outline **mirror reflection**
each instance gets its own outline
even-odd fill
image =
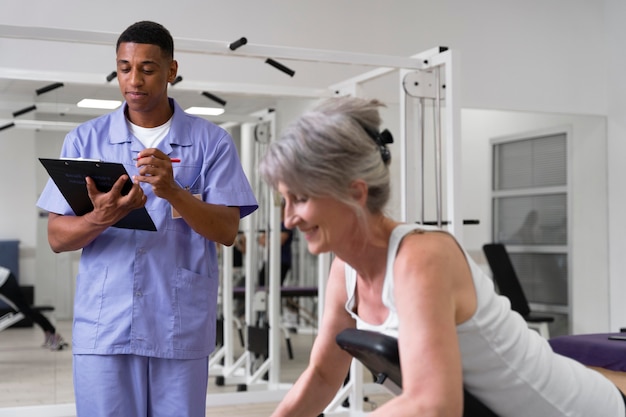
[[[572,260],[567,255],[571,249],[588,244],[577,230],[586,226],[551,215],[562,204],[545,203],[546,195],[531,199],[505,196],[503,206],[510,206],[516,214],[503,224],[505,213],[495,209],[494,200],[492,147],[558,131],[566,132],[568,149],[583,146],[576,141],[591,140],[601,144],[605,139],[605,121],[603,117],[557,114],[509,112],[465,108],[462,112],[464,216],[479,219],[481,224],[464,226],[464,238],[471,255],[488,268],[481,252],[482,245],[502,233],[514,251],[521,276],[533,276],[526,283],[530,300],[536,306],[557,315],[558,319],[553,328],[553,334],[569,333],[573,300],[570,290],[559,289],[557,298],[543,299],[538,296],[546,292],[532,290],[555,284],[570,287],[583,278],[572,272]],[[31,326],[21,327],[14,326],[0,332],[0,366],[2,375],[13,375],[10,382],[0,382],[14,394],[1,400],[0,406],[7,407],[29,404],[63,404],[73,401],[71,366],[71,347],[54,353],[41,347],[44,341],[41,329]],[[46,221],[42,214],[36,213],[37,242],[19,242],[20,278],[34,287],[36,304],[54,306],[54,312],[45,312],[64,337],[71,338],[72,297],[79,253],[53,254],[46,243]],[[38,131],[16,130],[12,137],[24,163],[34,167],[32,157],[57,157],[65,132],[42,130]],[[317,259],[309,255],[300,236],[295,232],[292,244],[294,261],[291,274],[285,279],[291,285],[312,286],[316,284]],[[300,317],[298,332],[290,335],[293,355],[300,360],[306,360],[314,335],[314,321]],[[595,167],[590,163],[603,163],[599,151],[586,153],[584,166],[571,153],[567,154],[568,177],[583,177]],[[285,381],[295,376],[300,368],[289,357],[286,339],[280,349]],[[30,195],[22,201],[11,204],[9,210],[13,212],[32,208],[34,196]],[[304,298],[299,307],[314,318],[317,306],[314,298]],[[36,195],[48,177],[42,169],[37,169],[32,188]],[[241,323],[233,322],[234,348],[237,353],[243,352],[238,336]],[[241,147],[241,123],[228,128]],[[593,211],[599,201],[588,201],[589,207],[580,202],[574,210]],[[257,265],[262,265],[265,254],[264,246],[256,245]],[[211,390],[236,390],[236,385],[219,386],[215,381]],[[392,102],[387,111],[392,116],[399,111]],[[309,99],[298,104],[302,111],[312,103]],[[1,186],[10,191],[13,183],[5,179]],[[571,214],[572,207],[570,202],[565,213]],[[260,227],[255,233],[257,240],[262,232]],[[260,200],[267,202],[272,197],[268,195]],[[392,153],[397,155],[398,150],[392,146]],[[259,212],[268,215],[266,207]],[[399,128],[389,123],[390,130]],[[584,184],[586,188],[598,184]],[[556,267],[559,273],[550,273]],[[243,269],[238,270],[241,279]]]

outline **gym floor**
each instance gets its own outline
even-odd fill
[[[7,415],[3,413],[3,408],[7,408],[74,403],[72,380],[72,360],[71,349],[53,352],[41,347],[43,340],[43,333],[37,326],[24,328],[10,328],[0,332],[0,416]],[[289,359],[285,343],[281,347],[281,383],[292,383],[307,365],[309,353],[315,336],[311,331],[301,331],[290,335],[294,359]],[[263,402],[259,403],[213,406],[207,404],[207,416],[253,417],[268,416],[275,407],[276,402]],[[217,386],[212,376],[209,381],[208,394],[236,392],[238,387],[232,385]],[[71,321],[57,321],[58,332],[67,340],[71,340]],[[375,394],[372,399],[380,404],[391,396],[388,394]],[[372,404],[365,404],[365,409],[371,408]],[[241,349],[237,347],[236,353],[240,353]],[[42,411],[41,416],[47,415]]]

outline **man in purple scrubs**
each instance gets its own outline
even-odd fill
[[[232,245],[237,234],[240,219],[254,211],[258,205],[243,171],[232,139],[226,131],[204,119],[187,114],[167,93],[168,84],[176,78],[178,65],[173,55],[173,39],[167,29],[154,22],[143,21],[131,25],[119,37],[116,47],[117,77],[125,103],[116,111],[82,124],[68,134],[62,147],[61,156],[123,163],[133,182],[132,190],[124,196],[120,191],[126,176],[121,177],[109,192],[99,192],[91,178],[86,178],[86,185],[94,210],[77,217],[52,181],[48,182],[37,204],[48,212],[48,241],[54,253],[82,249],[76,287],[72,344],[74,359],[74,385],[78,417],[133,416],[142,417],[205,416],[209,356],[215,343],[218,272],[216,244]],[[147,209],[157,228],[157,232],[111,227],[130,212],[141,207]]]

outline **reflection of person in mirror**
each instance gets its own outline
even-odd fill
[[[281,208],[280,243],[281,252],[280,261],[280,285],[283,286],[288,275],[292,267],[292,253],[293,231],[285,227],[283,220],[284,218],[284,204]],[[287,327],[293,332],[296,327],[294,323],[295,319],[291,313],[296,312],[297,302],[291,298],[287,298],[283,301],[288,310],[283,312],[283,317],[287,316],[290,318],[286,322]],[[267,260],[263,259],[261,267],[259,271],[257,283],[259,287],[265,287],[269,268],[267,268]],[[245,252],[246,241],[245,234],[240,234],[235,243],[235,249],[239,254],[239,259]],[[235,302],[235,315],[240,318],[245,313],[244,304],[240,299]],[[267,243],[265,230],[258,235],[257,241],[260,247],[265,248]],[[240,287],[245,285],[245,276],[241,276],[234,286]]]
[[[512,243],[531,244],[540,242],[540,231],[538,223],[538,213],[536,210],[532,210],[528,212],[523,223],[516,233],[512,237]]]
[[[75,215],[53,182],[48,182],[38,202],[39,207],[48,211],[48,240],[54,253],[82,249],[76,288],[72,345],[77,417],[148,416],[205,417],[208,380],[208,358],[215,346],[219,272],[216,244],[232,245],[239,229],[239,220],[259,207],[242,168],[234,142],[225,130],[207,120],[187,113],[167,93],[168,86],[177,76],[178,64],[174,57],[174,41],[168,30],[158,23],[143,21],[129,26],[118,38],[116,48],[117,80],[125,102],[118,110],[82,124],[66,135],[61,152],[61,157],[79,157],[123,163],[133,180],[132,190],[124,196],[120,191],[127,176],[122,176],[109,192],[100,192],[88,177],[87,189],[94,210],[82,216]],[[157,228],[155,232],[111,227],[139,206],[147,209]]]
[[[284,221],[284,203],[281,208],[280,241],[281,253],[280,260],[281,264],[280,277],[280,282],[282,287],[292,265],[292,253],[293,231],[285,227]],[[245,254],[246,248],[246,239],[245,234],[239,233],[234,245],[234,247],[239,254],[238,256],[235,256],[234,266],[242,266],[241,257]],[[266,284],[267,266],[266,268],[267,261],[264,258],[259,273],[258,281],[257,285],[263,288]],[[257,242],[262,248],[266,248],[266,234],[263,230],[257,238]],[[238,286],[244,282],[245,278],[236,284]],[[239,258],[239,265],[236,263]]]
[[[55,351],[61,350],[68,346],[60,334],[56,333],[56,329],[48,319],[40,312],[32,308],[28,303],[20,287],[14,274],[7,268],[0,266],[0,295],[4,296],[8,301],[16,307],[18,311],[38,325],[44,332],[44,342],[42,347]]]
[[[280,276],[280,282],[282,287],[292,265],[292,253],[293,231],[285,227],[284,220],[284,202],[281,206],[280,242],[281,252],[280,261],[281,265]],[[266,269],[267,261],[264,260],[259,275],[259,286],[264,287],[266,282],[267,268]],[[263,231],[258,238],[258,242],[262,247],[266,247],[266,235]]]

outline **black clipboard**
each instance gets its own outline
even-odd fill
[[[87,192],[85,179],[88,175],[94,180],[99,191],[108,192],[121,175],[128,174],[123,165],[119,163],[103,162],[91,160],[69,159],[58,159],[38,158],[76,215],[83,215],[93,210],[93,206]],[[156,227],[144,206],[131,212],[112,226],[120,228],[156,231]],[[122,196],[130,191],[132,184],[130,177],[123,187]]]

